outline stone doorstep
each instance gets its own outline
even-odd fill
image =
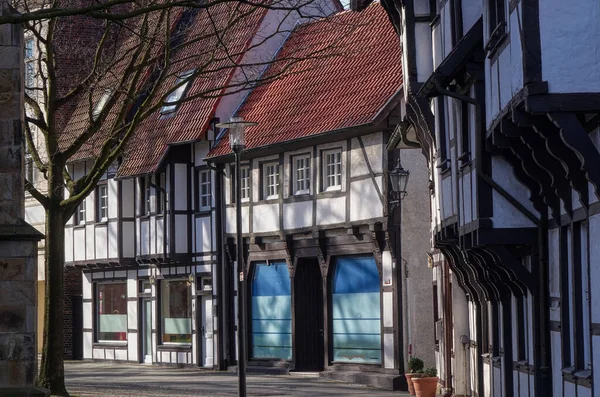
[[[355,384],[360,384],[382,389],[395,391],[398,390],[406,391],[407,387],[406,380],[403,374],[386,374],[374,372],[344,371],[336,370],[338,371],[324,371],[320,373],[321,378],[342,381]]]
[[[0,396],[5,397],[50,397],[50,391],[42,388],[32,387],[0,387]]]

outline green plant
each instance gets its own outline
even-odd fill
[[[427,367],[423,372],[423,378],[434,377],[438,376],[437,375],[437,369],[434,367]]]
[[[408,361],[408,372],[411,373],[418,373],[423,371],[424,364],[422,360],[416,357],[410,357]]]

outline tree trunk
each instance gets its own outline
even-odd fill
[[[62,185],[56,188],[49,177],[48,190],[50,204],[46,210],[45,251],[45,276],[46,280],[44,324],[42,357],[40,371],[38,379],[38,385],[50,390],[52,395],[68,396],[64,380],[64,290],[63,286],[64,264],[64,236],[65,218],[64,209],[59,206],[63,193]]]

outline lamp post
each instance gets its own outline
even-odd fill
[[[395,168],[389,171],[389,175],[392,192],[397,199],[401,201],[405,197],[407,193],[407,185],[410,173],[410,171],[406,170],[402,167],[400,158],[398,158]]]
[[[238,349],[238,396],[242,397],[246,397],[246,334],[245,330],[246,314],[246,278],[243,261],[242,223],[241,188],[240,156],[245,147],[245,128],[251,126],[256,126],[257,123],[245,121],[242,117],[232,117],[229,122],[216,124],[216,127],[228,129],[230,146],[235,155],[235,183],[236,187],[235,191],[236,207],[236,246],[238,278],[238,292],[237,296],[238,310],[238,325],[237,329]]]

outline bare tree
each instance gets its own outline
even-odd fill
[[[97,2],[77,1],[17,0],[13,6],[21,13],[0,17],[0,23],[23,23],[34,44],[26,71],[26,122],[24,128],[28,155],[43,178],[42,183],[25,182],[26,190],[44,207],[46,220],[45,267],[46,287],[42,359],[38,384],[49,389],[53,395],[68,395],[64,381],[63,345],[64,317],[63,283],[65,259],[64,226],[79,205],[93,190],[102,176],[124,156],[129,142],[136,137],[135,131],[150,120],[165,103],[171,93],[194,81],[203,81],[179,101],[192,101],[237,93],[274,80],[288,73],[302,73],[302,68],[319,67],[304,60],[335,56],[336,43],[302,51],[302,57],[279,57],[267,74],[263,72],[273,62],[270,56],[261,58],[245,56],[279,35],[286,34],[294,27],[290,20],[315,18],[330,14],[337,6],[324,0],[257,0],[253,1],[211,0],[109,0]],[[269,33],[255,31],[262,16],[267,10],[280,13],[278,28]],[[75,179],[67,167],[70,162],[84,160],[93,162],[85,176]],[[237,40],[240,31],[251,29],[255,38],[252,42]],[[359,26],[331,26],[325,29],[355,29]],[[225,79],[233,70],[241,71],[235,79]],[[85,27],[83,35],[75,26]]]

